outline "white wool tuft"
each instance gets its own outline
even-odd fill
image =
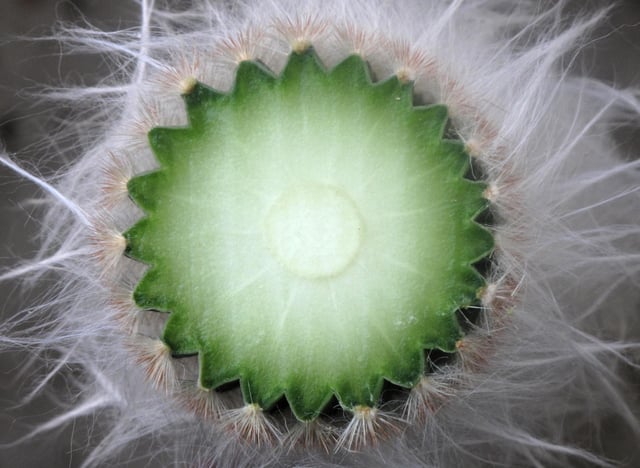
[[[26,405],[59,374],[65,375],[67,395],[59,395],[59,412],[14,444],[29,442],[80,420],[89,421],[87,434],[74,434],[85,446],[83,466],[125,465],[136,454],[159,466],[419,466],[424,467],[613,465],[599,443],[604,420],[615,420],[619,431],[640,438],[640,420],[623,372],[638,368],[638,291],[640,284],[640,159],[623,160],[611,135],[616,126],[640,124],[640,91],[614,88],[588,78],[574,76],[566,70],[592,30],[606,18],[607,10],[591,16],[570,16],[566,0],[557,0],[543,10],[537,0],[339,0],[193,1],[189,9],[171,10],[171,2],[138,0],[142,8],[140,28],[106,32],[78,27],[61,27],[56,38],[66,44],[69,53],[88,52],[106,56],[113,69],[98,86],[50,90],[45,98],[75,106],[78,115],[60,130],[56,156],[64,164],[68,154],[82,153],[52,182],[22,169],[19,155],[3,155],[0,162],[39,187],[43,198],[41,249],[35,258],[0,272],[0,281],[22,282],[27,289],[42,279],[51,291],[38,304],[15,312],[0,328],[0,348],[30,353],[33,378],[25,390]],[[121,283],[134,285],[142,267],[118,255],[123,246],[119,234],[142,214],[123,195],[126,178],[158,165],[146,144],[146,133],[156,125],[185,125],[186,117],[180,94],[198,79],[219,90],[230,89],[238,60],[257,58],[277,72],[283,67],[290,50],[312,45],[329,67],[355,51],[368,60],[377,80],[394,74],[415,82],[416,99],[446,104],[458,134],[486,174],[491,189],[487,194],[496,210],[496,266],[482,301],[489,318],[460,343],[460,363],[418,386],[398,414],[410,414],[409,423],[372,446],[349,451],[321,448],[334,434],[321,434],[321,445],[292,450],[286,428],[275,425],[259,410],[199,399],[190,403],[207,412],[226,414],[227,425],[196,416],[165,391],[190,370],[173,368],[160,341],[136,357],[129,344],[137,332],[156,337],[163,324],[131,304],[117,305]],[[374,437],[366,426],[385,426],[386,420],[370,417],[348,438]],[[96,259],[95,226],[110,223],[99,242],[104,260]],[[149,384],[139,361],[146,360],[159,389]],[[225,427],[240,425],[250,441],[237,439]],[[122,317],[135,325],[136,333],[123,333]],[[116,287],[108,279],[126,276]]]

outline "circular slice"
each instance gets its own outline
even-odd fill
[[[413,106],[412,84],[401,83],[396,77],[373,84],[365,61],[353,55],[328,72],[311,49],[292,54],[279,77],[252,60],[240,63],[233,91],[223,94],[198,83],[184,96],[190,123],[186,128],[154,128],[149,135],[151,146],[160,164],[160,170],[133,178],[128,185],[130,195],[147,215],[125,233],[128,255],[150,265],[133,294],[140,307],[171,313],[162,338],[175,356],[199,354],[201,386],[213,389],[239,379],[245,401],[267,410],[284,396],[298,419],[314,421],[335,394],[343,408],[376,407],[385,380],[408,389],[419,382],[425,371],[425,348],[452,352],[462,334],[455,311],[474,302],[484,280],[471,265],[490,253],[493,237],[473,219],[488,203],[482,196],[485,184],[464,179],[469,159],[460,142],[442,138],[448,115],[445,106]]]

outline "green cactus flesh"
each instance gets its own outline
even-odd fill
[[[491,234],[473,220],[486,206],[483,184],[463,178],[470,165],[462,143],[443,138],[448,116],[444,105],[413,106],[413,88],[395,77],[373,84],[367,64],[358,56],[349,57],[328,72],[311,48],[302,53],[292,53],[279,77],[256,61],[243,61],[238,67],[235,85],[229,93],[220,93],[199,83],[184,97],[190,124],[184,128],[153,128],[148,139],[161,167],[157,171],[137,176],[127,184],[131,198],[145,211],[145,216],[125,233],[128,255],[150,266],[134,292],[135,302],[143,308],[170,313],[162,338],[176,356],[199,354],[201,387],[214,388],[239,379],[245,401],[268,409],[284,395],[298,420],[314,420],[335,394],[343,408],[377,405],[384,380],[405,388],[414,386],[425,372],[425,349],[453,352],[462,334],[455,311],[472,303],[485,280],[471,265],[489,254],[493,244]]]

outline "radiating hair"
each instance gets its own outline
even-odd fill
[[[49,140],[47,149],[64,168],[56,177],[48,180],[23,170],[19,155],[2,155],[1,162],[41,189],[41,249],[34,258],[0,272],[0,279],[31,289],[42,280],[49,288],[38,304],[18,311],[0,326],[0,346],[29,352],[33,381],[25,390],[25,405],[56,375],[65,374],[68,394],[60,395],[58,414],[12,444],[27,443],[83,417],[91,420],[91,435],[74,434],[87,444],[83,466],[125,465],[134,452],[164,465],[205,466],[525,466],[614,465],[600,445],[600,428],[611,419],[632,439],[640,436],[637,404],[624,379],[625,370],[638,368],[638,287],[640,283],[640,160],[622,154],[612,134],[616,127],[640,122],[640,95],[637,89],[620,89],[569,71],[578,53],[609,12],[569,14],[566,0],[559,0],[543,9],[538,0],[401,0],[296,0],[192,1],[187,9],[171,9],[171,2],[140,1],[142,14],[139,28],[103,32],[90,27],[62,25],[54,37],[65,45],[65,53],[98,53],[112,67],[96,86],[47,89],[41,95],[54,106],[61,101],[78,111]],[[220,91],[230,89],[240,60],[259,60],[277,74],[291,51],[311,44],[329,67],[355,52],[367,59],[376,80],[393,75],[413,82],[417,101],[447,105],[455,131],[483,173],[494,210],[495,255],[481,307],[486,316],[460,344],[457,361],[422,381],[412,392],[398,417],[409,423],[373,444],[355,444],[395,425],[394,416],[352,420],[353,430],[342,435],[337,450],[322,447],[333,434],[321,425],[283,431],[250,406],[231,409],[195,388],[187,391],[197,414],[228,412],[218,422],[196,414],[165,393],[180,377],[167,349],[151,335],[160,320],[139,310],[129,297],[143,267],[123,257],[122,231],[141,215],[127,198],[126,183],[131,176],[157,166],[147,143],[147,132],[155,126],[185,125],[186,117],[180,95],[197,79]],[[321,443],[292,450],[291,439],[320,439]],[[243,442],[229,426],[251,434]],[[80,155],[70,163],[67,154]]]

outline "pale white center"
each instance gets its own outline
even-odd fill
[[[363,231],[363,225],[357,208],[349,196],[337,187],[329,185],[311,184],[291,188],[281,195],[270,209],[266,219],[266,232],[269,244],[273,252],[282,265],[296,275],[311,279],[327,278],[338,275],[352,263],[360,248]]]

